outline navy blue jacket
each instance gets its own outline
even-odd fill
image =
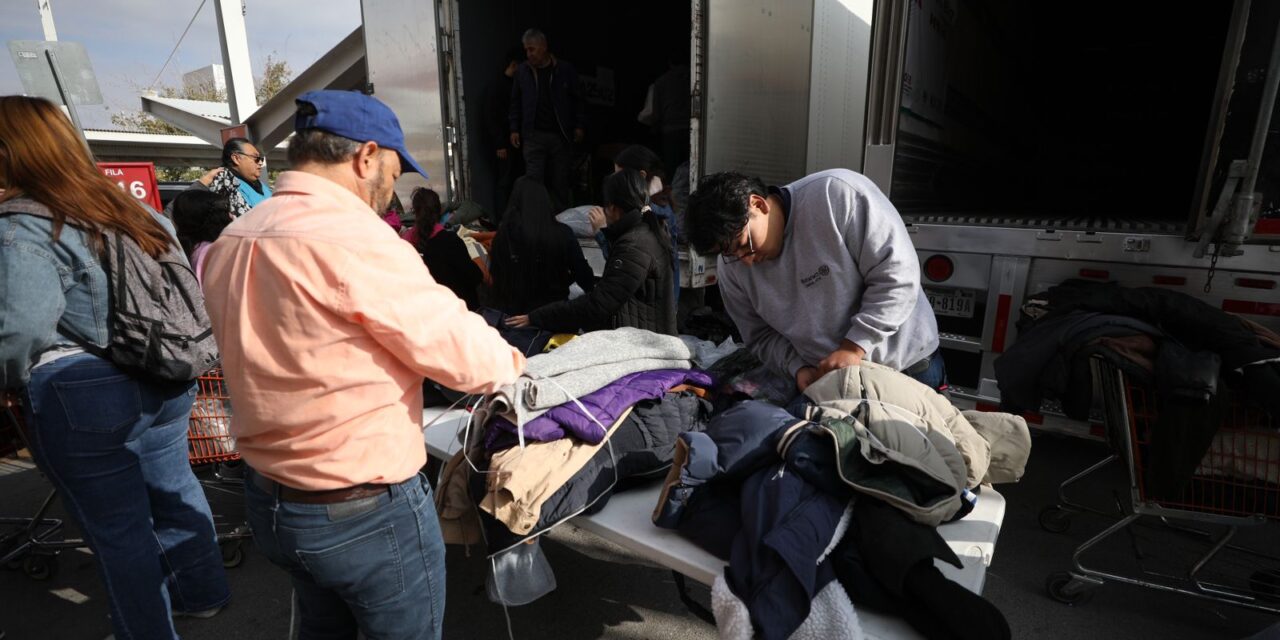
[[[574,129],[584,128],[585,116],[585,101],[576,69],[568,62],[553,58],[551,77],[551,97],[553,110],[562,133],[566,139],[571,139]],[[538,82],[534,68],[527,61],[520,64],[515,73],[508,116],[510,132],[523,134],[533,126],[537,108]]]
[[[775,448],[779,436],[793,425],[805,423],[779,407],[748,400],[722,412],[709,422],[704,433],[681,433],[678,457],[684,457],[677,481],[666,488],[654,521],[658,526],[677,527],[681,534],[710,552],[730,561],[725,577],[731,589],[746,605],[761,640],[787,639],[808,616],[812,597],[836,577],[830,559],[816,562],[833,537],[846,501],[822,492],[786,467]]]

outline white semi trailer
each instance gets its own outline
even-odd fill
[[[1019,307],[1027,296],[1071,277],[1177,289],[1271,327],[1280,327],[1280,159],[1269,139],[1276,92],[1278,3],[1244,0],[1203,4],[1194,11],[1157,5],[1098,2],[1060,4],[987,0],[692,0],[678,32],[690,34],[691,178],[732,168],[779,184],[832,166],[859,170],[875,180],[898,207],[912,234],[941,331],[956,398],[983,406],[999,405],[992,363],[1015,338]],[[374,92],[401,114],[412,150],[453,197],[480,190],[475,169],[482,65],[468,65],[468,59],[495,59],[517,32],[546,10],[572,16],[579,28],[609,30],[605,40],[628,55],[645,56],[662,38],[651,25],[631,34],[615,3],[428,0],[363,0],[368,75]],[[716,260],[682,249],[684,287],[714,286]],[[1048,429],[1089,436],[1092,425],[1066,420],[1047,407],[1028,418]]]

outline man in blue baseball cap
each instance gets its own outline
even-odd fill
[[[341,638],[440,639],[445,597],[444,547],[430,487],[418,472],[427,460],[421,430],[423,378],[466,393],[490,393],[521,375],[525,359],[448,289],[433,280],[417,252],[381,220],[401,172],[425,173],[407,151],[396,115],[376,98],[352,92],[318,91],[301,95],[287,156],[292,169],[279,175],[274,196],[228,226],[207,253],[204,269],[206,300],[235,409],[232,431],[249,471],[245,482],[246,510],[259,550],[289,573],[301,607],[301,638]]]

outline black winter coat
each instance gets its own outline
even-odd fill
[[[531,324],[546,329],[561,332],[588,331],[632,327],[669,335],[677,335],[675,299],[669,240],[656,234],[644,219],[639,211],[632,211],[604,229],[610,244],[609,259],[601,278],[592,291],[578,298],[542,306],[529,314]]]
[[[471,258],[464,241],[455,233],[446,230],[442,230],[433,236],[419,235],[417,248],[434,280],[450,289],[473,310],[478,307],[478,288],[483,280],[483,275],[479,267]],[[423,230],[419,229],[419,234],[430,234],[431,229]]]
[[[1194,351],[1213,351],[1221,356],[1224,370],[1235,370],[1250,364],[1272,360],[1280,356],[1280,351],[1260,343],[1256,334],[1235,317],[1200,300],[1183,293],[1152,287],[1128,288],[1112,283],[1099,283],[1080,280],[1068,280],[1035,297],[1046,301],[1050,317],[1063,315],[1079,310],[1134,317],[1152,324]]]
[[[490,256],[490,273],[493,278],[492,297],[486,304],[511,315],[528,314],[531,310],[568,299],[570,286],[576,282],[583,291],[590,292],[594,286],[594,274],[572,229],[561,223],[556,223],[561,242],[542,255],[518,256],[511,239],[503,229],[499,229],[493,240]],[[547,278],[538,274],[551,274]]]

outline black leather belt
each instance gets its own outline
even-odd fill
[[[332,504],[352,501],[390,493],[390,485],[368,483],[340,489],[315,491],[297,489],[275,482],[258,473],[252,473],[253,481],[256,486],[264,491],[273,495],[278,495],[280,499],[289,502],[308,504]]]
[[[926,357],[917,363],[913,364],[902,370],[903,373],[914,376],[926,371],[930,365],[932,358],[937,354],[936,353]]]

